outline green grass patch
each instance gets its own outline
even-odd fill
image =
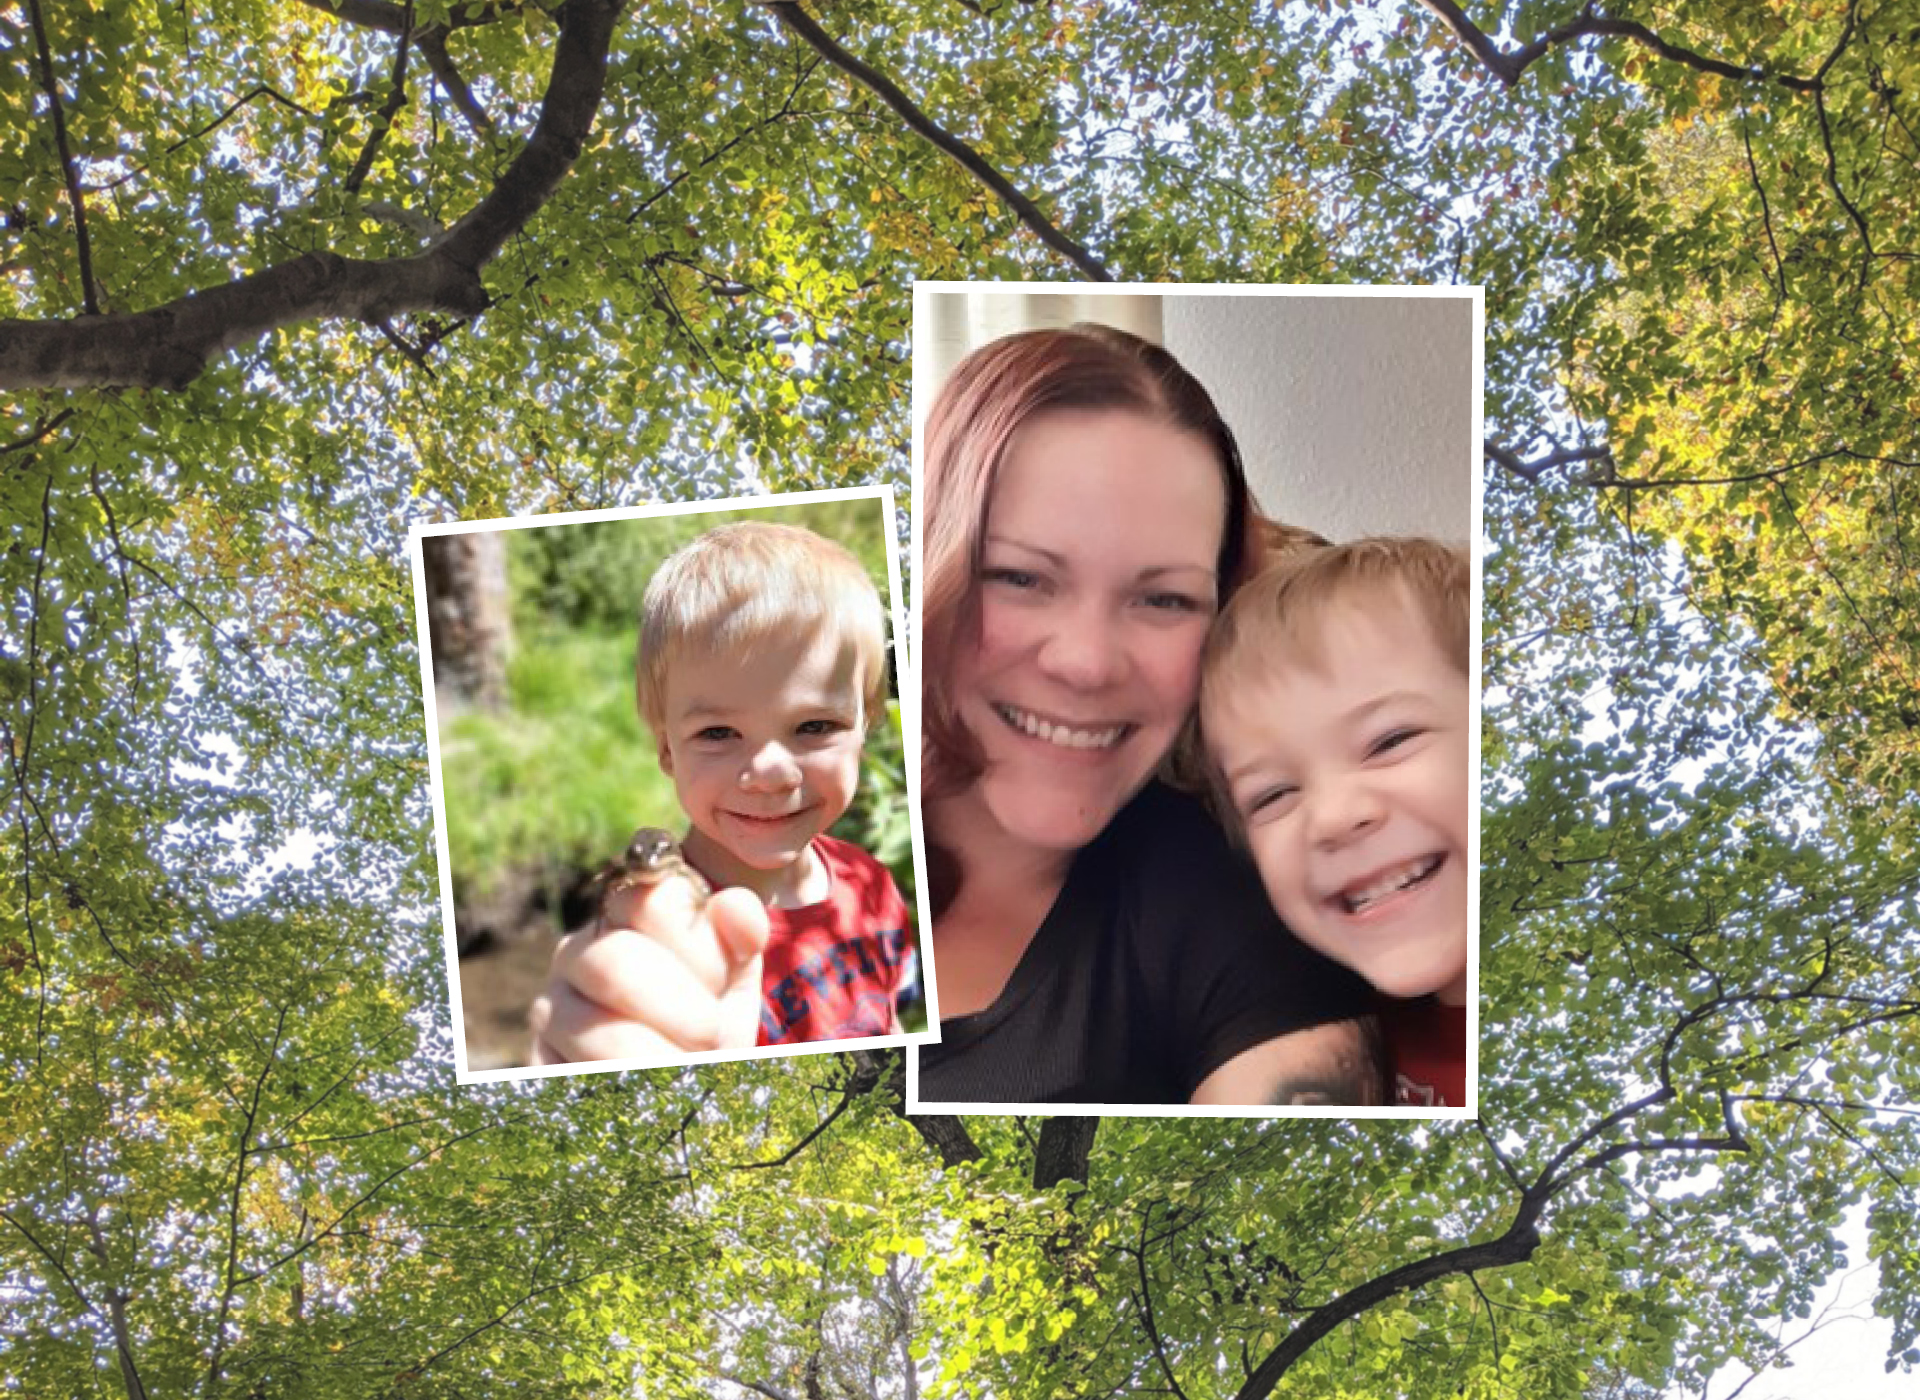
[[[631,638],[581,631],[523,633],[509,668],[509,709],[498,714],[464,712],[442,725],[441,755],[451,862],[465,897],[484,897],[507,871],[534,865],[553,885],[618,853],[636,825],[682,825],[671,783],[658,769],[652,741],[633,710]]]

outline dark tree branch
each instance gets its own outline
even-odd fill
[[[696,172],[724,158],[726,154],[748,138],[793,115],[795,100],[822,60],[816,58],[807,63],[798,74],[785,99],[777,110],[737,132],[726,141],[682,170],[644,199],[626,217],[627,224],[633,224],[654,205]]]
[[[433,26],[416,33],[415,41],[426,60],[431,73],[472,127],[480,131],[490,131],[493,126],[491,117],[478,101],[447,50],[446,35]]]
[[[907,1122],[940,1157],[944,1166],[950,1167],[981,1158],[985,1155],[971,1137],[960,1118],[954,1115],[903,1114]]]
[[[1042,1124],[1034,1156],[1033,1183],[1036,1190],[1046,1190],[1063,1181],[1071,1180],[1083,1183],[1087,1180],[1088,1159],[1099,1124],[1099,1118],[1057,1116],[1046,1119]]]
[[[62,424],[74,415],[75,410],[69,407],[38,423],[21,436],[0,445],[0,455],[28,448],[43,440]]]
[[[1696,70],[1737,81],[1771,82],[1797,92],[1819,92],[1826,72],[1813,79],[1778,73],[1759,65],[1742,66],[1704,55],[1671,42],[1641,23],[1602,16],[1589,10],[1574,20],[1551,29],[1519,49],[1503,50],[1467,17],[1454,0],[1416,0],[1424,8],[1431,12],[1475,57],[1509,89],[1517,84],[1526,69],[1556,46],[1586,37],[1624,38],[1648,48],[1667,59]]]
[[[856,1056],[873,1055],[883,1056],[889,1065],[883,1084],[888,1109],[912,1127],[939,1156],[944,1167],[953,1167],[985,1156],[957,1115],[907,1113],[905,1101],[905,1056],[898,1052],[868,1052],[854,1052]]]
[[[61,1257],[50,1249],[19,1219],[4,1208],[0,1208],[0,1219],[14,1226],[52,1266],[76,1298],[89,1313],[100,1316],[99,1310],[67,1269]]]
[[[38,712],[37,677],[39,668],[38,627],[51,527],[51,500],[54,472],[49,468],[43,486],[41,506],[41,535],[36,553],[28,634],[27,667],[28,706],[24,736],[16,736],[9,725],[5,726],[6,754],[19,798],[18,813],[21,836],[21,874],[24,920],[29,940],[29,949],[38,982],[35,1053],[36,1064],[40,1064],[45,1048],[45,1020],[48,1000],[47,969],[39,948],[34,914],[32,825],[27,813],[30,805],[51,840],[51,830],[30,794],[28,778]]]
[[[42,84],[49,100],[57,147],[73,217],[84,306],[87,315],[96,315],[100,312],[92,266],[90,242],[78,169],[72,152],[42,12],[39,0],[29,0],[29,12],[36,42]]]
[[[1147,1264],[1148,1248],[1146,1238],[1154,1205],[1150,1202],[1141,1218],[1141,1242],[1133,1251],[1136,1260],[1143,1320],[1154,1354],[1171,1394],[1178,1400],[1187,1400],[1186,1394],[1181,1386],[1173,1369],[1155,1321],[1151,1295],[1151,1279]],[[1052,1118],[1049,1123],[1062,1120]]]
[[[1604,445],[1570,448],[1557,448],[1531,459],[1522,459],[1515,450],[1488,439],[1482,445],[1486,459],[1536,485],[1550,469],[1588,460],[1602,464],[1583,478],[1584,484],[1607,490],[1639,491],[1689,486],[1714,486],[1774,480],[1837,458],[1910,468],[1920,466],[1916,460],[1857,452],[1843,445],[1770,468],[1724,476],[1656,478],[1618,476],[1611,449]]]
[[[223,111],[204,126],[180,138],[165,148],[161,154],[166,155],[174,153],[191,142],[210,134],[256,98],[264,96],[289,109],[310,118],[322,115],[287,97],[269,85],[260,84],[228,105]],[[136,166],[125,174],[104,184],[82,187],[96,193],[111,191],[136,178],[151,167],[152,161]]]
[[[138,1369],[126,1305],[131,1295],[125,1289],[109,1286],[106,1291],[109,1308],[109,1319],[127,1400],[147,1400],[148,1393]],[[95,1213],[90,1212],[86,1223],[92,1240],[92,1251],[104,1266],[109,1262],[106,1241]]]
[[[966,143],[939,126],[891,80],[844,49],[796,3],[765,3],[783,25],[857,82],[875,94],[912,129],[959,164],[1003,201],[1042,242],[1063,256],[1091,279],[1113,281],[1111,272],[1084,247],[1057,228],[1035,204]]]
[[[1816,109],[1825,159],[1824,169],[1826,182],[1858,230],[1864,245],[1858,286],[1864,292],[1870,276],[1874,254],[1871,235],[1863,215],[1847,195],[1839,182],[1837,160],[1833,144],[1824,91],[1825,76],[1847,47],[1853,37],[1857,15],[1857,0],[1849,4],[1846,24],[1841,37],[1820,68],[1814,93]]]
[[[347,194],[356,194],[364,182],[383,142],[399,112],[407,103],[405,80],[409,51],[412,46],[411,27],[412,4],[410,0],[405,11],[408,23],[398,38],[389,95],[375,119],[367,141],[343,186]]]
[[[1506,1177],[1518,1189],[1524,1191],[1525,1185],[1512,1162],[1500,1147],[1492,1132],[1483,1119],[1476,1118],[1473,1122]]]
[[[1750,1147],[1737,1119],[1731,1095],[1721,1090],[1720,1103],[1726,1130],[1725,1137],[1643,1138],[1614,1143],[1580,1157],[1594,1141],[1648,1111],[1673,1101],[1677,1091],[1666,1084],[1598,1120],[1562,1147],[1521,1194],[1513,1218],[1504,1233],[1492,1240],[1453,1248],[1413,1261],[1367,1281],[1314,1310],[1261,1361],[1235,1395],[1235,1400],[1264,1400],[1295,1361],[1337,1326],[1394,1296],[1445,1277],[1525,1262],[1540,1244],[1540,1219],[1552,1200],[1580,1178],[1626,1156],[1651,1153],[1747,1151]],[[1693,1024],[1726,1002],[1718,998],[1686,1014],[1681,1025]],[[1672,1038],[1662,1056],[1663,1078]]]
[[[254,1082],[250,1099],[246,1105],[235,1157],[227,1225],[228,1241],[223,1271],[225,1281],[213,1330],[213,1340],[206,1381],[207,1390],[213,1391],[218,1389],[226,1339],[225,1326],[241,1283],[240,1264],[241,1209],[252,1143],[267,1083],[277,1065],[289,1006],[283,1003],[276,1018],[273,1037]]]
[[[759,1394],[769,1400],[798,1400],[794,1396],[768,1383],[754,1381],[733,1372],[721,1372],[719,1378],[746,1390]]]
[[[456,15],[449,23],[411,27],[407,8],[382,0],[300,0],[304,4],[348,23],[398,36],[411,34],[412,43],[420,49],[435,77],[470,124],[477,130],[490,130],[494,123],[476,98],[446,48],[446,38],[452,31],[491,23],[502,11],[491,4],[470,15]]]
[[[1751,181],[1760,201],[1763,217],[1763,225],[1774,263],[1777,281],[1776,286],[1775,317],[1787,295],[1787,283],[1784,265],[1774,234],[1769,203],[1754,157],[1750,131],[1743,119],[1741,126],[1741,133]]]
[[[531,138],[492,190],[429,251],[412,257],[369,261],[316,252],[143,312],[52,322],[0,321],[0,388],[74,388],[130,385],[178,389],[199,376],[213,358],[281,326],[321,319],[355,319],[371,324],[407,312],[434,311],[473,317],[491,304],[479,273],[552,197],[584,146],[603,92],[609,43],[622,0],[566,0],[542,113]]]
[[[854,1052],[848,1067],[839,1102],[821,1121],[785,1152],[776,1157],[733,1165],[731,1169],[745,1171],[782,1167],[790,1162],[817,1139],[860,1098],[871,1092],[880,1083],[883,1057],[867,1052]]]
[[[1498,465],[1535,484],[1549,471],[1559,466],[1588,461],[1605,463],[1610,474],[1613,459],[1611,449],[1604,445],[1570,448],[1557,448],[1537,458],[1524,460],[1513,450],[1489,439],[1483,442],[1483,454]]]
[[[1492,1303],[1481,1287],[1476,1276],[1469,1274],[1468,1279],[1474,1290],[1483,1303],[1489,1321],[1492,1343],[1492,1354],[1497,1367],[1500,1360],[1501,1350],[1497,1322]]]
[[[1235,1400],[1262,1400],[1302,1355],[1337,1326],[1391,1297],[1448,1276],[1520,1263],[1530,1258],[1540,1241],[1536,1221],[1547,1200],[1529,1196],[1506,1231],[1494,1240],[1441,1252],[1393,1269],[1366,1282],[1315,1310],[1262,1360],[1235,1395]]]

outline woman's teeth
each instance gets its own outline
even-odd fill
[[[1348,913],[1360,913],[1378,901],[1424,880],[1437,870],[1443,858],[1440,854],[1432,854],[1410,861],[1361,887],[1340,892],[1336,899]]]
[[[1075,749],[1102,749],[1111,747],[1123,737],[1131,726],[1124,724],[1095,729],[1080,729],[1054,724],[1033,714],[1004,705],[996,705],[996,712],[1013,727],[1030,736],[1058,746]]]

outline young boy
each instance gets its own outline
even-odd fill
[[[886,713],[883,605],[862,566],[842,547],[804,529],[764,522],[715,527],[675,553],[657,570],[645,594],[636,669],[636,703],[690,825],[681,854],[718,892],[702,909],[689,881],[679,878],[609,897],[601,933],[574,934],[556,952],[546,996],[535,1006],[536,1064],[897,1033],[896,1000],[911,979],[912,956],[904,903],[885,868],[865,851],[823,834],[853,800],[865,731]]]
[[[1220,805],[1250,849],[1277,911],[1303,941],[1367,977],[1384,996],[1381,1016],[1398,1103],[1464,1106],[1469,879],[1470,567],[1465,551],[1422,539],[1372,539],[1289,552],[1239,589],[1212,632],[1203,664],[1201,724]]]

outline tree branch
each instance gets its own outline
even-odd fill
[[[148,1393],[137,1366],[126,1305],[130,1295],[126,1290],[109,1285],[107,1292],[110,1322],[127,1400],[147,1400]],[[98,1223],[97,1214],[90,1210],[87,1223],[92,1240],[92,1250],[103,1266],[108,1263],[105,1236]]]
[[[28,8],[35,37],[43,88],[49,99],[58,153],[72,210],[85,312],[90,316],[100,313],[92,264],[90,242],[78,170],[71,148],[48,39],[39,0],[29,0]]]
[[[1033,1183],[1036,1190],[1046,1190],[1063,1181],[1069,1180],[1086,1183],[1088,1160],[1100,1121],[1097,1117],[1055,1116],[1043,1121],[1034,1156]]]
[[[1133,1252],[1136,1260],[1143,1320],[1153,1352],[1172,1395],[1178,1400],[1188,1400],[1173,1369],[1155,1320],[1151,1296],[1151,1280],[1147,1264],[1147,1250],[1146,1237],[1154,1205],[1150,1201],[1141,1218],[1141,1242]],[[1050,1118],[1049,1124],[1063,1120]]]
[[[1776,278],[1775,317],[1787,295],[1787,284],[1784,266],[1772,226],[1770,204],[1754,156],[1750,132],[1743,117],[1741,124],[1741,132],[1750,178],[1761,205],[1764,229],[1775,266]]]
[[[1526,69],[1556,46],[1586,37],[1624,38],[1648,48],[1667,59],[1696,70],[1737,81],[1771,82],[1797,92],[1819,92],[1825,74],[1812,79],[1777,73],[1759,65],[1740,66],[1676,45],[1641,23],[1607,17],[1587,11],[1571,22],[1555,27],[1518,49],[1504,50],[1470,20],[1453,0],[1416,0],[1421,6],[1433,14],[1476,58],[1508,88],[1515,87]]]
[[[471,126],[480,131],[490,131],[493,127],[492,119],[478,101],[446,48],[446,35],[435,26],[417,32],[415,42],[426,59],[430,71]]]
[[[62,424],[74,415],[75,410],[69,407],[40,422],[15,439],[0,444],[0,455],[25,449],[43,440]]]
[[[1555,467],[1578,462],[1591,461],[1605,463],[1610,473],[1613,459],[1611,449],[1605,445],[1555,449],[1534,459],[1524,460],[1512,449],[1488,439],[1483,442],[1483,454],[1500,466],[1534,484]]]
[[[1496,1239],[1440,1252],[1372,1278],[1318,1308],[1265,1357],[1236,1394],[1235,1400],[1263,1400],[1297,1359],[1336,1327],[1391,1297],[1448,1276],[1525,1262],[1540,1244],[1539,1221],[1547,1205],[1579,1177],[1632,1154],[1677,1151],[1747,1151],[1750,1147],[1734,1113],[1731,1097],[1723,1090],[1719,1098],[1728,1135],[1720,1138],[1647,1138],[1615,1143],[1574,1162],[1590,1142],[1648,1109],[1671,1102],[1676,1091],[1664,1085],[1608,1114],[1562,1147],[1523,1193],[1509,1227]],[[1687,1018],[1696,1021],[1707,1008],[1699,1008]]]
[[[231,103],[208,123],[197,130],[191,131],[163,149],[161,155],[170,155],[191,142],[210,134],[256,98],[266,96],[282,106],[309,118],[321,115],[288,97],[269,85],[259,84]],[[151,161],[136,166],[125,174],[105,183],[82,187],[96,193],[108,192],[136,178],[153,165]]]
[[[794,1396],[767,1383],[754,1381],[732,1372],[722,1372],[718,1377],[722,1380],[765,1397],[769,1400],[797,1400]]]
[[[892,1065],[884,1081],[888,1109],[914,1129],[939,1156],[944,1166],[949,1168],[982,1158],[984,1154],[957,1115],[908,1113],[905,1104],[905,1056],[898,1052],[856,1051],[855,1056],[885,1056]]]
[[[411,27],[411,0],[405,9],[408,23],[398,38],[389,95],[381,109],[376,115],[368,139],[344,184],[344,192],[355,195],[366,179],[377,153],[400,110],[407,102],[405,79],[409,51],[412,46]]]
[[[1339,1325],[1389,1298],[1451,1275],[1512,1265],[1529,1259],[1541,1241],[1536,1222],[1546,1198],[1528,1196],[1506,1231],[1494,1240],[1460,1247],[1410,1262],[1367,1281],[1314,1311],[1262,1360],[1235,1395],[1235,1400],[1263,1400],[1299,1357]]]
[[[242,1198],[251,1154],[251,1143],[267,1082],[276,1066],[289,1006],[283,1003],[276,1018],[272,1042],[263,1058],[242,1123],[235,1158],[229,1208],[227,1256],[224,1267],[225,1281],[213,1330],[213,1340],[206,1381],[208,1392],[217,1391],[225,1345],[225,1326],[241,1281],[239,1267]]]
[[[775,1168],[786,1165],[824,1133],[859,1098],[872,1091],[880,1082],[883,1058],[870,1052],[853,1052],[838,1104],[788,1150],[777,1157],[732,1165],[730,1169],[742,1171]]]
[[[1837,163],[1824,96],[1824,77],[1850,43],[1853,36],[1857,15],[1857,0],[1852,0],[1848,7],[1846,24],[1841,37],[1820,68],[1814,97],[1825,160],[1824,170],[1826,182],[1858,230],[1864,246],[1858,287],[1864,292],[1870,276],[1874,254],[1871,235],[1863,215],[1844,191],[1839,181]]]
[[[597,110],[605,82],[608,46],[622,0],[566,0],[542,113],[531,138],[493,189],[430,250],[416,256],[376,261],[313,253],[143,312],[50,322],[0,321],[0,388],[185,387],[215,358],[278,327],[320,319],[355,319],[371,324],[407,312],[434,311],[475,317],[490,304],[479,271],[546,205],[580,154]]]
[[[380,0],[300,0],[303,4],[346,22],[393,35],[411,35],[412,43],[422,51],[430,70],[468,122],[477,130],[491,130],[493,123],[484,108],[480,106],[447,49],[445,40],[452,31],[491,23],[502,13],[498,6],[489,5],[470,15],[456,15],[448,23],[411,27],[406,8]]]
[[[100,1316],[99,1311],[70,1273],[61,1259],[50,1249],[19,1219],[4,1208],[0,1208],[0,1219],[14,1226],[53,1267],[59,1276],[87,1312]]]
[[[760,0],[781,22],[835,66],[872,92],[907,123],[910,128],[945,153],[1001,199],[1042,242],[1065,257],[1092,280],[1112,281],[1112,273],[1084,247],[1056,227],[1036,205],[966,143],[939,126],[891,80],[848,52],[818,26],[798,3],[770,3]]]

